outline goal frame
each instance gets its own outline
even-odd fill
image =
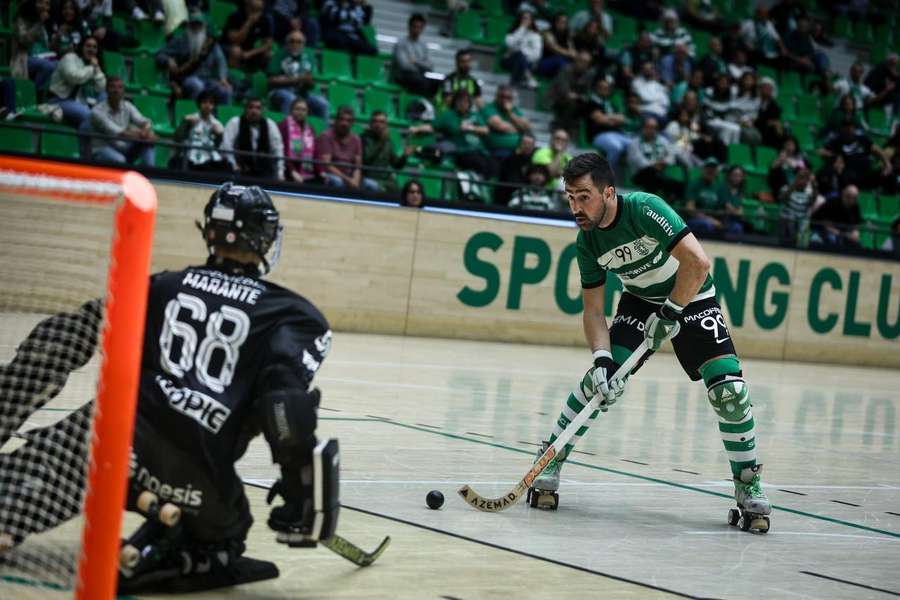
[[[98,376],[90,446],[90,455],[83,506],[84,521],[75,585],[75,596],[78,600],[114,598],[116,592],[120,535],[126,496],[129,456],[133,433],[146,311],[152,241],[157,204],[154,188],[146,178],[135,172],[0,155],[0,169],[32,175],[117,185],[122,190],[120,195],[93,195],[81,192],[47,191],[26,187],[21,188],[25,193],[66,202],[104,203],[116,205],[106,282],[106,297],[102,335],[102,358]]]

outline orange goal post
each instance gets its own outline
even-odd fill
[[[148,180],[136,172],[91,167],[0,155],[0,204],[7,201],[7,213],[0,213],[0,219],[27,214],[0,236],[0,251],[4,261],[15,262],[16,282],[0,281],[0,310],[7,311],[11,324],[31,316],[36,320],[59,310],[42,300],[52,297],[52,276],[41,271],[41,263],[55,263],[55,269],[67,269],[76,284],[91,267],[97,272],[104,301],[103,320],[98,345],[101,354],[95,388],[88,391],[96,396],[90,426],[89,457],[81,511],[80,549],[75,551],[75,598],[108,599],[115,596],[120,538],[137,395],[148,288],[152,238],[157,202],[154,189]],[[77,222],[64,215],[102,206],[111,219]],[[22,245],[22,231],[31,222],[35,230],[29,233],[21,259],[12,259],[4,250]],[[94,230],[112,229],[97,249],[85,250],[85,245],[95,239]],[[52,245],[53,261],[44,258]],[[7,342],[9,349],[17,342]]]

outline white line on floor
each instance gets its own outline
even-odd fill
[[[883,541],[887,542],[900,543],[900,539],[881,536],[875,534],[871,535],[839,534],[833,533],[799,532],[785,531],[771,531],[766,534],[766,537],[777,536],[813,536],[824,537],[864,539],[868,541]],[[725,531],[690,531],[682,532],[688,535],[735,535],[735,531],[731,530]]]

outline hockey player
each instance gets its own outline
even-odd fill
[[[761,464],[757,460],[754,423],[748,389],[742,375],[741,366],[715,294],[714,282],[709,274],[710,262],[700,244],[677,213],[659,196],[641,192],[617,195],[610,165],[601,155],[590,153],[575,157],[563,172],[569,207],[580,230],[577,237],[578,260],[584,299],[583,327],[594,363],[564,406],[550,437],[551,444],[576,414],[596,395],[602,395],[601,408],[604,412],[622,395],[626,381],[611,380],[618,366],[645,340],[652,353],[671,338],[677,359],[691,380],[704,380],[731,466],[739,512],[728,513],[732,526],[741,518],[742,529],[768,530],[769,501],[760,487]],[[577,442],[597,416],[596,410],[559,456],[534,480],[532,506],[542,506],[549,496],[555,508],[562,464]],[[608,270],[620,277],[624,288],[611,328],[605,318],[605,286]]]
[[[280,542],[295,546],[311,546],[334,535],[339,512],[337,440],[316,440],[315,433],[320,393],[311,382],[330,348],[332,334],[325,318],[307,299],[261,278],[277,260],[281,235],[278,214],[268,194],[259,188],[225,184],[212,194],[199,225],[210,254],[206,264],[151,276],[129,486],[129,509],[144,490],[182,509],[177,528],[163,529],[149,518],[135,536],[146,544],[141,555],[152,558],[135,568],[120,569],[119,593],[199,591],[278,576],[275,564],[243,557],[244,543],[253,519],[235,464],[255,436],[263,432],[282,474],[271,495],[281,495],[283,504],[272,509],[268,521]],[[91,407],[85,406],[64,422],[26,433],[27,442],[0,465],[6,489],[0,504],[0,529],[18,542],[26,535],[54,526],[75,515],[81,498],[62,504],[41,504],[41,514],[33,519],[11,518],[14,507],[40,501],[39,494],[62,494],[63,481],[55,482],[36,466],[73,429],[72,420],[87,420]],[[15,370],[55,373],[55,380],[33,386],[30,413],[62,389],[68,372],[88,362],[94,345],[80,345],[76,351],[58,352],[66,333],[83,324],[98,329],[102,307],[95,301],[70,314],[57,315],[38,325],[21,345],[13,362],[3,368],[8,384]],[[0,420],[0,442],[25,420],[21,415]],[[84,463],[86,444],[83,439],[72,442],[75,463]],[[40,471],[45,481],[35,487],[33,477]],[[16,465],[18,473],[8,477],[8,465]]]

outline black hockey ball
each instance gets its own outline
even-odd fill
[[[426,502],[429,508],[435,510],[439,509],[443,505],[444,501],[444,497],[441,492],[436,490],[432,490],[427,494],[426,498]]]

